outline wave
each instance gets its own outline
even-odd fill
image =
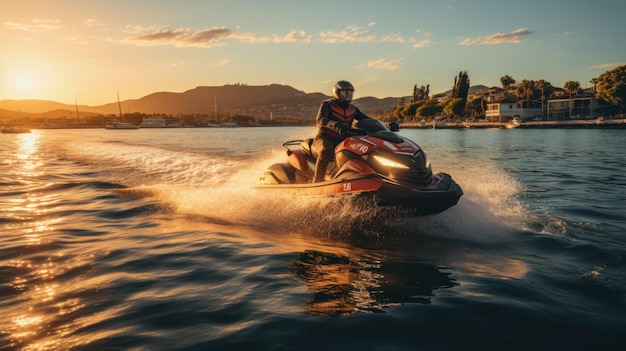
[[[366,201],[350,199],[299,197],[253,188],[257,178],[269,164],[283,161],[284,153],[277,149],[261,157],[230,157],[191,149],[169,148],[121,143],[85,143],[71,152],[97,167],[107,181],[121,184],[145,196],[154,197],[178,214],[204,217],[205,221],[260,228],[272,231],[300,231],[328,237],[352,237],[359,232],[362,237],[375,236],[380,239],[381,235],[450,237],[467,240],[480,241],[509,240],[515,233],[529,229],[529,223],[538,222],[528,211],[520,198],[523,188],[511,173],[486,161],[469,162],[448,157],[442,168],[460,183],[465,193],[458,205],[437,216],[404,218],[401,211],[391,208],[381,209]]]

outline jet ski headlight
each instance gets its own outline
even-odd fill
[[[389,167],[403,169],[409,169],[409,167],[408,166],[403,164],[378,155],[374,155],[373,158],[379,163],[384,166]]]

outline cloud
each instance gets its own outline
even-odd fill
[[[180,46],[209,47],[223,45],[222,39],[231,35],[233,31],[224,27],[216,27],[200,30],[194,30],[186,28],[180,28],[173,30],[150,27],[148,28],[135,27],[130,30],[138,33],[133,35],[126,40],[143,45],[169,45]]]
[[[282,37],[275,37],[273,41],[278,43],[283,42],[310,42],[311,40],[311,36],[306,34],[304,31],[299,31],[293,30],[286,35]]]
[[[469,38],[462,41],[459,45],[465,46],[478,45],[493,45],[507,43],[520,43],[524,41],[522,37],[534,33],[527,28],[522,28],[507,34],[500,33],[492,34],[492,35],[474,38]]]
[[[429,39],[424,39],[420,41],[414,43],[412,47],[415,49],[423,48],[428,46],[433,42]]]
[[[106,24],[100,20],[94,18],[90,18],[85,21],[85,22],[88,27],[95,28],[102,28],[106,27]]]
[[[626,65],[626,62],[617,62],[615,63],[608,63],[597,65],[595,65],[588,68],[590,69],[613,69],[620,66],[625,65]]]
[[[157,67],[178,67],[183,66],[192,65],[195,63],[191,61],[179,60],[179,61],[171,63],[157,65]]]
[[[250,43],[281,43],[310,42],[312,37],[305,32],[300,30],[293,30],[284,35],[270,35],[255,33],[237,33],[226,27],[216,27],[200,30],[196,30],[189,28],[167,29],[156,27],[128,27],[127,30],[132,35],[125,41],[136,43],[142,45],[171,45],[181,47],[185,46],[200,47],[209,47],[225,45],[225,41],[229,40]]]
[[[283,36],[279,35],[268,35],[256,33],[233,33],[230,37],[231,39],[249,43],[268,43],[272,42],[277,43],[284,43],[307,42],[311,42],[311,36],[300,30],[292,30],[292,31]]]
[[[399,67],[399,63],[404,60],[402,58],[393,60],[388,60],[384,58],[368,62],[367,67],[382,70],[397,70]]]
[[[228,64],[232,62],[232,60],[230,59],[223,59],[215,63],[216,65],[220,66]]]
[[[342,43],[370,43],[393,42],[403,43],[406,41],[402,35],[398,33],[389,34],[385,35],[371,34],[368,29],[364,29],[357,26],[350,26],[342,31],[325,31],[320,33],[320,41],[323,43],[329,43],[333,44]],[[370,24],[371,27],[374,24]]]
[[[366,79],[354,82],[355,87],[359,88],[364,86],[368,85],[377,81],[377,78],[375,78],[371,77],[373,78],[368,78]]]
[[[25,23],[11,22],[3,22],[4,26],[17,30],[28,32],[37,33],[41,33],[59,29],[64,28],[59,23],[61,22],[57,19],[35,19],[30,22]]]

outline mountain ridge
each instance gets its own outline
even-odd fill
[[[256,117],[271,116],[278,118],[309,118],[315,115],[321,101],[331,97],[320,92],[308,93],[282,84],[256,85],[234,84],[221,86],[200,86],[181,92],[172,92],[164,91],[151,93],[138,99],[130,99],[93,106],[87,105],[71,105],[49,100],[26,99],[22,100],[0,100],[0,117],[50,117],[75,116],[77,109],[81,117],[96,115],[119,115],[120,104],[123,114],[134,113],[175,115],[186,115],[197,114],[210,116],[221,115],[251,115]],[[379,115],[391,111],[402,97],[393,97],[379,98],[368,96],[354,99],[355,104],[366,114]],[[408,101],[411,96],[403,96]]]

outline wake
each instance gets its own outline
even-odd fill
[[[254,188],[257,179],[270,164],[284,161],[284,150],[276,149],[259,158],[232,158],[191,150],[178,150],[147,146],[110,143],[84,143],[79,150],[72,151],[98,168],[101,176],[139,193],[155,198],[178,215],[201,216],[208,221],[251,227],[270,232],[302,232],[335,239],[360,237],[379,239],[392,236],[442,237],[476,241],[496,241],[507,240],[525,228],[525,224],[531,217],[520,200],[520,193],[524,190],[518,181],[504,170],[486,162],[448,159],[446,164],[437,166],[435,171],[446,170],[463,188],[464,194],[457,205],[438,215],[422,217],[407,217],[405,211],[394,208],[379,208],[369,201],[362,199],[339,197],[298,197],[267,189]]]

